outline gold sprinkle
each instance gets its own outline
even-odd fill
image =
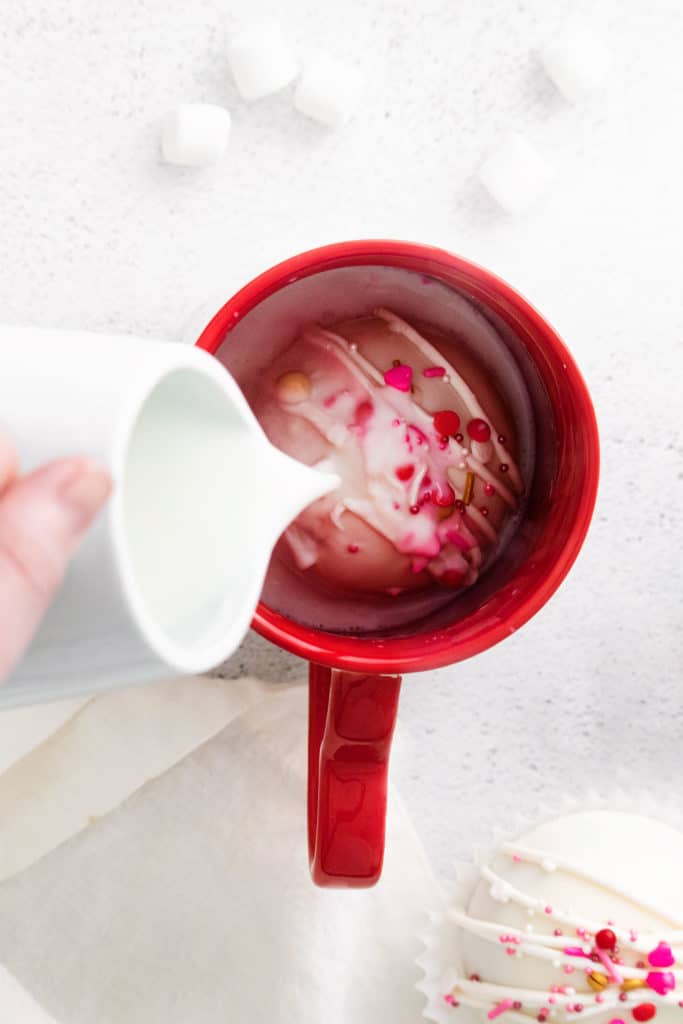
[[[608,978],[603,974],[597,971],[593,971],[588,977],[588,983],[594,991],[602,991],[608,986]]]
[[[621,986],[621,990],[625,992],[646,987],[646,984],[644,980],[637,978],[629,978],[624,980]]]
[[[284,374],[278,379],[276,386],[278,398],[282,401],[288,404],[297,404],[304,401],[309,397],[312,385],[310,379],[305,373],[298,371],[292,371]]]
[[[465,505],[469,505],[471,501],[474,483],[474,474],[468,471],[466,478],[465,486],[462,500]]]

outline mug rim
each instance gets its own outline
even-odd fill
[[[260,601],[251,624],[255,631],[280,647],[312,662],[349,671],[390,673],[428,670],[443,667],[484,651],[518,630],[546,604],[566,577],[580,552],[591,521],[597,497],[600,458],[598,428],[592,401],[580,371],[565,344],[540,312],[509,284],[490,271],[458,255],[426,244],[395,240],[371,239],[335,243],[306,251],[285,260],[259,274],[227,301],[208,323],[195,344],[215,355],[232,328],[266,298],[297,280],[326,271],[365,264],[392,267],[430,274],[453,288],[453,281],[438,271],[462,278],[469,286],[470,294],[487,306],[487,296],[494,296],[532,329],[560,362],[580,409],[579,417],[587,439],[585,477],[574,518],[564,543],[549,572],[515,608],[484,631],[458,637],[456,623],[400,637],[363,636],[334,633],[298,623]]]

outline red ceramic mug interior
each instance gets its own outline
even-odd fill
[[[258,276],[226,303],[204,330],[197,344],[227,362],[232,332],[268,298],[296,285],[299,303],[306,304],[306,280],[345,268],[398,268],[419,276],[423,282],[437,281],[468,299],[495,327],[512,354],[526,382],[536,425],[536,459],[524,518],[507,548],[474,586],[434,616],[389,635],[347,635],[304,626],[260,602],[252,625],[261,635],[310,662],[308,821],[310,865],[314,881],[320,885],[364,887],[374,884],[380,876],[384,852],[388,762],[402,674],[442,667],[473,656],[515,632],[546,603],[565,577],[581,549],[594,508],[599,474],[599,443],[595,416],[588,390],[570,354],[554,330],[526,300],[498,277],[462,258],[440,249],[398,241],[354,241],[331,245],[293,257]],[[356,314],[365,312],[361,288]],[[428,299],[423,318],[429,320]]]

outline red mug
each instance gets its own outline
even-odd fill
[[[393,635],[344,635],[305,626],[260,602],[253,623],[255,630],[277,645],[310,661],[308,816],[309,855],[313,880],[321,886],[372,886],[381,874],[384,853],[388,763],[402,673],[439,668],[475,655],[515,632],[543,606],[567,575],[584,541],[595,503],[599,472],[599,441],[595,416],[588,390],[570,354],[554,330],[527,301],[497,276],[449,252],[413,243],[373,240],[340,243],[297,255],[258,276],[227,302],[206,327],[196,344],[220,358],[223,346],[230,346],[230,332],[269,297],[305,280],[343,268],[397,268],[414,273],[423,281],[438,281],[467,298],[495,327],[514,355],[527,384],[537,428],[536,464],[524,517],[511,541],[488,572],[445,610]]]

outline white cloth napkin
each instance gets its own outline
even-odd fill
[[[12,863],[29,866],[0,884],[0,960],[60,1024],[177,1024],[248,1020],[254,1024],[417,1021],[424,999],[414,990],[419,920],[438,895],[432,873],[400,801],[391,793],[386,866],[382,882],[371,891],[324,891],[314,888],[307,873],[305,833],[306,687],[268,687],[249,679],[211,685],[230,693],[218,715],[232,720],[221,732],[187,755],[190,736],[179,742],[180,722],[169,685],[158,703],[153,691],[134,691],[93,700],[35,752],[14,765],[0,781],[0,819],[21,805],[22,784],[35,809],[53,819],[37,843],[28,841],[30,815],[24,814],[22,852]],[[179,685],[179,707],[191,719],[191,680]],[[146,700],[145,723],[135,721],[131,703]],[[174,753],[164,743],[168,722],[174,722]],[[0,849],[9,849],[12,829],[1,826]],[[145,758],[146,742],[156,742],[156,757]],[[64,766],[64,783],[56,781]]]

